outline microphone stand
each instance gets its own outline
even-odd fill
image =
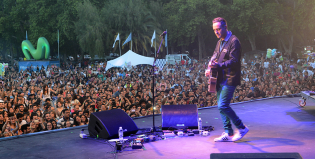
[[[155,66],[156,58],[158,57],[161,46],[163,42],[164,38],[167,33],[165,30],[160,36],[161,38],[162,36],[162,40],[161,42],[158,50],[156,56],[155,54],[154,61],[152,67],[153,69],[152,70],[153,74],[152,72],[153,78],[152,77],[153,85],[152,89],[153,99],[153,106],[152,104],[153,108],[153,127],[152,132],[154,133],[158,131],[156,131],[155,122],[155,97],[154,93],[155,83]]]

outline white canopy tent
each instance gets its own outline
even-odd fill
[[[107,63],[106,70],[107,70],[113,67],[124,67],[128,69],[126,70],[129,70],[134,66],[141,64],[146,64],[153,65],[154,59],[155,58],[150,57],[146,57],[133,52],[133,51],[130,50],[121,56],[113,60],[108,61]]]

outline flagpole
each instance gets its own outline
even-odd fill
[[[60,62],[59,48],[59,28],[58,30],[58,56]]]
[[[120,55],[121,57],[121,52],[120,41],[120,37],[119,40],[119,45]]]
[[[26,29],[26,40],[28,40],[27,31]]]
[[[132,50],[132,31],[131,33],[131,52]]]
[[[156,56],[156,36],[155,38],[155,58]],[[155,34],[155,31],[154,32]]]
[[[168,44],[167,44],[167,55],[168,55]],[[167,29],[166,29],[166,32],[167,32]],[[167,36],[167,35],[166,36]],[[167,39],[166,39],[167,40]],[[166,41],[167,42],[167,41]]]

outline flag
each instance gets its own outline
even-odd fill
[[[123,44],[124,45],[130,41],[131,41],[132,37],[132,33],[130,33],[130,34],[126,40]]]
[[[153,45],[153,41],[155,38],[155,29],[151,40],[151,48]]]
[[[165,39],[165,47],[167,47],[167,34],[166,32]],[[166,31],[167,33],[167,30]]]
[[[119,37],[119,32],[114,42],[113,47],[114,48],[116,41],[120,40]]]

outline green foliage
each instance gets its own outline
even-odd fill
[[[203,58],[201,54],[206,52],[205,45],[205,40],[212,32],[212,19],[216,17],[220,14],[222,9],[223,5],[214,0],[197,0],[199,1],[191,0],[174,0],[169,3],[165,5],[164,10],[167,16],[167,22],[169,30],[169,38],[172,44],[176,44],[179,46],[186,46],[196,41],[196,37],[198,37],[199,51],[199,59]]]
[[[49,42],[55,52],[57,52],[57,30],[60,29],[60,44],[61,52],[65,52],[67,53],[73,50],[78,47],[75,40],[74,27],[74,22],[76,19],[77,12],[76,14],[75,5],[81,0],[14,0],[16,1],[8,0],[4,0],[1,7],[0,12],[1,17],[0,20],[0,38],[2,38],[14,45],[11,46],[21,46],[21,42],[25,39],[25,34],[28,30],[28,38],[32,43],[36,45],[37,39],[40,37],[45,37]],[[21,49],[18,49],[18,52],[21,52]]]
[[[190,38],[189,43],[193,42],[196,36],[199,29],[202,29],[202,32],[208,32],[212,30],[212,19],[216,17],[220,12],[222,5],[216,1],[212,0],[202,0],[198,1],[190,0],[174,0],[169,3],[165,5],[164,9],[168,18],[168,23],[167,23],[170,29],[173,34],[169,37],[174,41],[178,40],[182,38]],[[187,45],[187,43],[179,43],[179,45]]]
[[[227,20],[230,25],[228,26],[234,30],[237,30],[241,34],[246,35],[245,37],[249,40],[251,44],[252,50],[256,50],[256,42],[255,40],[257,36],[271,35],[275,35],[279,33],[283,26],[283,22],[277,15],[279,10],[281,9],[280,6],[273,1],[268,2],[260,0],[251,1],[245,0],[234,0],[231,6],[231,10],[227,13],[229,13]]]
[[[233,0],[233,4],[229,1],[207,0],[2,0],[0,3],[0,33],[1,49],[12,50],[17,53],[21,53],[20,48],[21,43],[25,38],[25,31],[28,30],[28,39],[35,45],[39,37],[45,37],[49,41],[53,53],[57,53],[57,30],[60,30],[60,50],[61,54],[72,54],[82,52],[86,52],[95,55],[103,56],[103,53],[118,52],[118,44],[113,50],[112,47],[116,34],[120,33],[121,45],[132,31],[133,52],[143,52],[151,53],[151,39],[153,31],[156,30],[157,35],[161,34],[163,30],[168,29],[168,34],[169,46],[176,48],[180,47],[191,46],[196,47],[196,43],[199,47],[199,57],[203,53],[210,49],[211,45],[216,43],[216,39],[213,33],[212,26],[212,19],[219,16],[224,17],[228,22],[228,26],[231,31],[243,40],[248,39],[252,45],[252,49],[255,49],[255,39],[262,37],[267,37],[276,42],[280,41],[284,50],[292,52],[293,45],[311,45],[315,36],[315,0]],[[124,53],[131,47],[129,43],[122,47]],[[157,37],[157,45],[161,39]],[[209,46],[205,44],[212,43]]]
[[[102,56],[102,54],[104,51],[103,40],[103,36],[106,30],[106,26],[104,26],[101,20],[101,18],[97,9],[90,1],[86,0],[84,0],[84,3],[80,4],[79,3],[77,7],[78,13],[78,20],[75,24],[75,30],[79,44],[82,50],[83,51],[88,53],[92,55],[98,55]]]
[[[57,22],[57,18],[56,15],[58,15],[58,5],[55,1],[39,0],[35,0],[37,1],[32,1],[33,3],[32,4],[34,5],[31,5],[26,8],[27,15],[29,16],[27,20],[29,24],[26,29],[28,30],[29,36],[28,36],[30,41],[34,44],[36,43],[39,37],[44,37],[51,43],[57,40],[55,34],[52,34],[53,31],[57,32],[57,28],[56,26]]]
[[[161,12],[160,8],[162,8],[160,2],[149,2],[142,0],[111,0],[105,6],[102,10],[102,14],[103,20],[105,25],[109,27],[108,38],[110,42],[109,46],[111,46],[116,35],[120,32],[121,43],[122,45],[124,41],[129,35],[131,31],[132,34],[133,51],[138,52],[144,50],[149,53],[151,42],[151,38],[153,34],[154,30],[156,30],[157,34],[161,33],[160,25],[156,19],[162,19]],[[123,48],[127,46],[129,48],[131,44],[130,43],[123,46]]]
[[[297,0],[295,5],[296,8],[294,14],[295,15],[294,22],[294,28],[293,32],[296,37],[297,37],[296,44],[296,45],[301,46],[310,45],[314,44],[315,34],[314,29],[315,31],[315,1],[311,0]],[[291,7],[288,7],[287,11],[292,13],[292,4]]]

